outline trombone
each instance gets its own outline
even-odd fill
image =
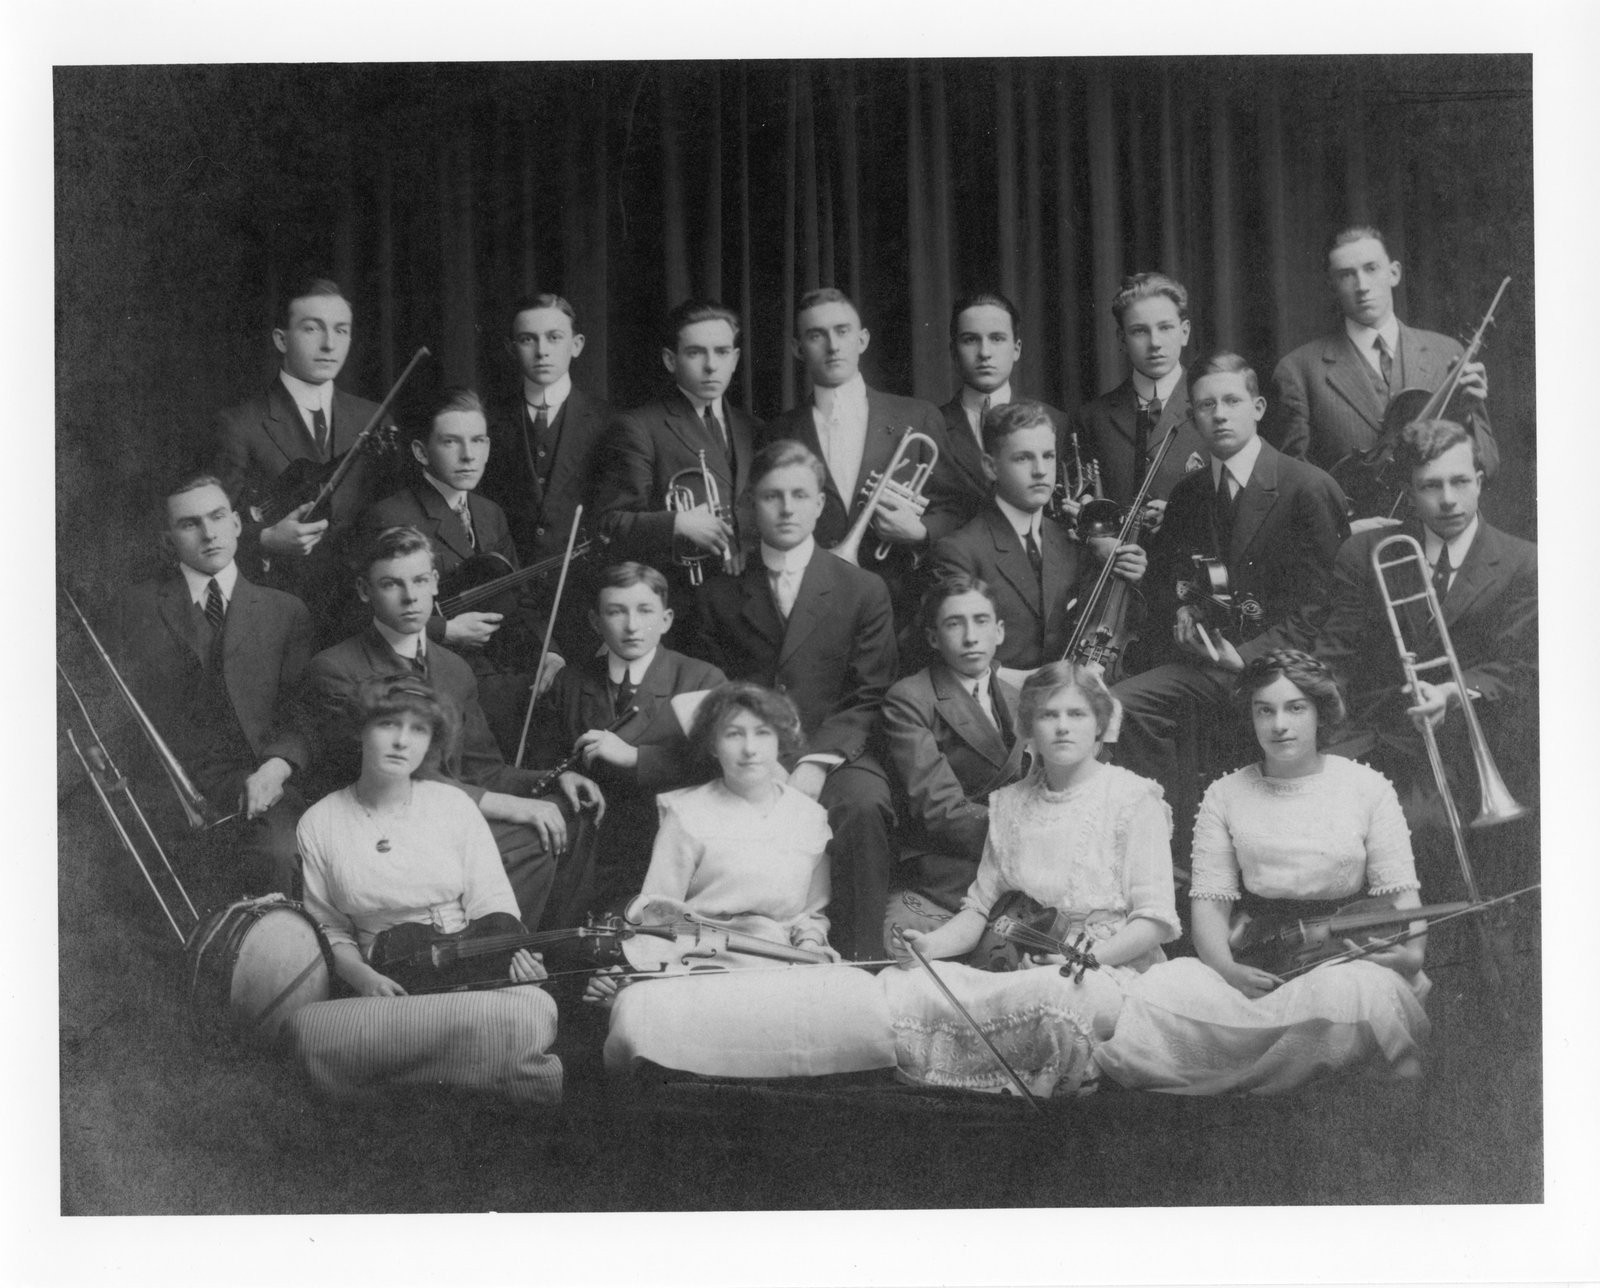
[[[732,528],[734,524],[733,514],[721,497],[715,474],[708,468],[705,450],[698,451],[698,466],[678,471],[669,479],[665,494],[665,508],[672,513],[685,512],[697,508],[702,502],[688,484],[698,476],[700,480],[703,502],[710,512]],[[693,587],[701,585],[704,578],[704,565],[715,556],[710,553],[692,553],[679,556],[677,562],[688,568],[688,580]],[[742,563],[736,536],[722,553],[724,571],[735,576],[740,572]]]
[[[831,549],[831,553],[859,566],[860,544],[885,494],[911,506],[919,513],[925,508],[924,488],[938,461],[940,448],[931,436],[907,428],[885,470],[871,474],[862,486],[860,495],[866,499],[856,520],[840,543]],[[904,483],[892,477],[903,464],[912,446],[916,441],[927,445],[928,458],[916,464],[910,479]],[[880,541],[875,551],[875,559],[880,562],[888,557],[891,549],[888,541]]]
[[[1528,812],[1510,794],[1489,751],[1436,595],[1422,546],[1408,534],[1396,534],[1380,540],[1371,551],[1371,561],[1410,692],[1417,697],[1420,672],[1446,667],[1458,691],[1481,796],[1481,810],[1470,826],[1480,828],[1514,821]],[[1460,814],[1449,787],[1434,727],[1424,719],[1420,724],[1429,764],[1441,797],[1468,895],[1474,903],[1482,900],[1467,854]],[[1440,655],[1422,662],[1405,638],[1398,612],[1402,605],[1420,601],[1425,602],[1439,636]],[[1388,570],[1410,566],[1422,589],[1411,594],[1397,593]],[[1402,551],[1392,559],[1384,556],[1391,548]]]

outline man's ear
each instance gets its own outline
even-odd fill
[[[356,590],[359,598],[363,603],[370,604],[372,600],[370,584],[365,577],[358,577],[356,581]]]
[[[669,606],[662,610],[661,616],[662,624],[662,634],[666,633],[672,626],[674,619],[674,611]]]
[[[986,451],[982,453],[981,461],[984,474],[990,483],[997,482],[997,471],[994,460],[991,454]]]
[[[572,357],[575,359],[582,352],[585,342],[585,336],[581,334],[574,334],[572,344]]]
[[[670,348],[663,347],[662,352],[662,359],[665,368],[670,375],[676,376],[677,372],[677,358],[676,351]]]
[[[426,451],[421,441],[412,438],[409,444],[413,458],[426,469],[429,463]]]
[[[277,351],[282,355],[286,354],[287,348],[286,332],[281,328],[275,328],[272,332],[272,340]]]

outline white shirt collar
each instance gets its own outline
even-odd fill
[[[570,372],[548,386],[540,386],[524,378],[524,399],[531,411],[541,403],[546,407],[548,419],[554,420],[560,408],[570,395],[572,388]]]
[[[692,406],[697,416],[703,420],[707,406],[712,406],[715,417],[724,425],[728,424],[723,405],[724,399],[720,398],[714,403],[709,404],[704,400],[678,385],[677,390]]]
[[[412,634],[404,634],[397,632],[375,617],[371,623],[399,657],[409,660],[413,658],[426,656],[425,630]]]
[[[1024,539],[1030,531],[1038,538],[1043,510],[1029,512],[1022,510],[995,493],[994,501],[1020,539]]]
[[[1136,395],[1142,403],[1148,403],[1152,397],[1158,397],[1164,406],[1170,402],[1172,395],[1178,384],[1186,375],[1181,363],[1159,381],[1153,382],[1146,376],[1136,370],[1131,372],[1131,378]]]
[[[639,686],[658,652],[658,648],[654,648],[645,655],[630,662],[606,649],[608,673],[612,685],[620,685],[625,671],[635,689]]]
[[[988,398],[991,407],[997,407],[1009,404],[1013,399],[1010,385],[1008,381],[988,394],[964,384],[961,391],[961,404],[971,419],[982,415],[984,399]]]
[[[1461,533],[1449,542],[1450,564],[1453,572],[1459,571],[1479,528],[1479,516],[1475,514],[1473,519]],[[1437,563],[1440,549],[1445,543],[1432,529],[1424,525],[1424,549],[1425,557],[1430,566]]]
[[[282,383],[295,405],[308,415],[319,407],[331,421],[331,405],[335,387],[332,380],[317,384],[311,384],[291,375],[286,369],[280,369],[279,375]]]
[[[852,378],[838,387],[817,386],[812,390],[815,407],[827,418],[836,419],[844,412],[854,410],[864,414],[867,402],[867,391],[863,377],[858,371]]]
[[[191,600],[203,610],[207,599],[209,583],[213,575],[200,572],[181,562],[179,566],[185,578]],[[231,603],[239,573],[235,562],[231,562],[215,575],[225,607]]]
[[[1378,358],[1373,346],[1376,337],[1382,335],[1391,358],[1398,358],[1399,321],[1392,312],[1382,326],[1375,328],[1358,323],[1346,317],[1344,321],[1345,331],[1356,348],[1374,369],[1378,369]]]
[[[1238,487],[1241,491],[1248,482],[1255,463],[1261,453],[1262,441],[1258,434],[1236,453],[1225,461],[1212,456],[1211,467],[1214,487],[1220,484],[1222,470],[1225,466],[1235,480]]]
[[[760,548],[764,566],[771,572],[788,572],[803,573],[814,555],[816,548],[814,537],[808,537],[801,543],[789,551],[780,551],[762,542]]]
[[[449,508],[453,510],[459,510],[462,501],[469,493],[442,482],[436,478],[428,471],[424,469],[424,478],[445,500]]]

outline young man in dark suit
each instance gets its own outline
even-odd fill
[[[1260,438],[1257,429],[1266,409],[1253,369],[1238,355],[1220,354],[1194,366],[1189,373],[1189,398],[1209,453],[1205,467],[1187,474],[1173,489],[1159,535],[1151,540],[1152,632],[1169,628],[1181,657],[1121,681],[1112,692],[1124,703],[1124,720],[1115,755],[1117,762],[1161,783],[1174,812],[1176,856],[1187,856],[1198,799],[1197,776],[1204,770],[1210,778],[1256,755],[1232,708],[1233,682],[1218,635],[1222,622],[1190,594],[1183,603],[1176,588],[1207,585],[1197,572],[1195,555],[1221,560],[1235,609],[1226,628],[1241,638],[1236,653],[1247,659],[1314,629],[1328,610],[1332,562],[1348,531],[1343,494],[1331,478],[1315,466],[1283,456]],[[1216,735],[1206,757],[1218,763],[1201,765],[1201,728]]]
[[[1493,528],[1478,511],[1484,474],[1477,446],[1465,428],[1447,420],[1407,425],[1396,448],[1396,462],[1408,474],[1414,515],[1398,528],[1356,534],[1340,550],[1333,570],[1332,609],[1316,635],[1315,652],[1338,673],[1350,713],[1349,731],[1332,749],[1368,760],[1394,779],[1413,828],[1444,828],[1444,816],[1416,720],[1434,723],[1458,809],[1471,819],[1477,795],[1471,752],[1458,709],[1466,699],[1443,667],[1419,675],[1420,694],[1409,694],[1372,563],[1373,547],[1396,532],[1419,541],[1484,738],[1514,795],[1526,803],[1537,801],[1538,731],[1538,595],[1536,546]],[[1408,642],[1423,662],[1441,655],[1438,633],[1420,602],[1399,609]],[[1412,570],[1402,567],[1389,573],[1397,595],[1419,593],[1422,585]],[[1447,861],[1448,886],[1457,887],[1453,857]]]
[[[557,676],[539,714],[542,759],[553,762],[581,752],[583,766],[606,793],[607,811],[599,833],[600,886],[596,902],[603,906],[622,902],[640,891],[657,827],[656,794],[709,779],[715,766],[695,763],[671,699],[712,688],[726,679],[717,667],[662,646],[662,636],[674,623],[667,581],[657,569],[627,561],[602,570],[589,620],[604,646],[600,654],[573,664]]]
[[[306,607],[292,595],[251,584],[234,561],[242,524],[219,480],[203,475],[184,480],[165,498],[164,542],[179,564],[171,576],[133,586],[118,597],[111,646],[123,665],[123,675],[143,709],[202,793],[221,814],[243,809],[247,823],[227,825],[216,835],[239,842],[215,869],[199,874],[200,887],[210,897],[294,890],[297,873],[295,825],[306,804],[297,781],[308,760],[308,747],[286,718],[286,705],[310,656],[312,626]],[[165,789],[148,798],[167,799]]]
[[[693,652],[715,663],[728,677],[763,684],[788,695],[798,708],[806,740],[806,753],[786,762],[791,784],[829,810],[832,899],[829,908],[832,944],[848,958],[878,957],[891,860],[889,836],[893,813],[887,776],[869,746],[883,698],[897,674],[897,655],[889,594],[882,580],[819,548],[813,535],[824,508],[825,465],[804,445],[780,439],[764,447],[751,466],[753,502],[760,545],[740,576],[711,578],[700,590],[700,643]]]
[[[558,294],[546,293],[523,298],[513,306],[506,350],[516,364],[520,379],[487,409],[491,448],[480,491],[504,509],[517,548],[524,562],[531,563],[563,555],[576,507],[584,505],[586,533],[600,530],[593,504],[595,485],[604,471],[602,447],[612,416],[611,406],[574,384],[570,369],[585,347],[572,304]],[[556,637],[567,652],[579,652],[590,643],[582,613],[567,613],[557,622]],[[574,604],[588,603],[586,568],[592,565],[577,564],[570,573]]]
[[[965,526],[936,544],[931,561],[937,576],[963,575],[984,580],[991,589],[1005,630],[996,654],[1001,667],[1024,674],[1061,658],[1076,620],[1078,608],[1089,593],[1104,557],[1115,557],[1116,574],[1133,583],[1144,577],[1146,553],[1133,542],[1113,552],[1106,541],[1089,558],[1064,528],[1043,515],[1056,483],[1056,431],[1043,405],[1024,400],[989,409],[984,421],[984,468],[993,485],[988,505]]]
[[[980,579],[957,575],[937,582],[924,598],[923,626],[939,660],[893,685],[884,701],[883,722],[888,756],[902,808],[897,879],[904,888],[891,897],[884,930],[885,947],[891,945],[894,928],[932,929],[956,911],[975,876],[987,837],[989,793],[1019,778],[1023,746],[1015,725],[1019,691],[1000,678],[993,659],[1005,632],[992,590]]]
[[[242,559],[266,584],[295,593],[306,602],[320,634],[334,631],[349,588],[342,564],[344,542],[360,512],[392,488],[393,467],[381,452],[363,452],[330,499],[324,516],[307,523],[309,503],[268,525],[254,511],[276,481],[294,462],[328,463],[348,452],[378,406],[334,386],[350,350],[354,312],[335,282],[314,276],[289,285],[271,338],[281,358],[281,370],[266,391],[220,413],[214,431],[210,467],[244,516]]]
[[[889,586],[901,626],[911,626],[918,594],[913,568],[915,557],[959,524],[962,502],[947,456],[943,416],[932,403],[873,390],[865,384],[858,367],[871,339],[855,305],[845,293],[830,287],[807,292],[797,303],[791,349],[804,366],[812,388],[811,396],[773,421],[765,430],[764,441],[792,440],[801,443],[822,460],[826,470],[822,514],[816,526],[816,540],[828,550],[839,544],[863,512],[869,478],[887,467],[908,429],[923,434],[939,447],[939,460],[918,504],[887,490],[854,558],[857,565],[882,577]],[[897,482],[908,482],[915,467],[931,458],[926,443],[914,443],[895,473]],[[887,558],[878,559],[879,543],[888,544]]]
[[[472,559],[488,579],[520,568],[518,551],[502,508],[476,491],[493,451],[484,411],[476,392],[461,386],[444,390],[411,429],[409,450],[419,471],[411,484],[372,506],[359,520],[363,538],[368,540],[387,527],[412,526],[425,533],[432,545],[441,582],[447,585],[463,564]],[[503,754],[515,755],[546,620],[534,607],[535,587],[526,582],[505,596],[516,606],[511,614],[491,609],[460,610],[448,618],[436,611],[426,623],[430,638],[460,651],[478,679],[478,698]],[[565,664],[553,649],[545,669],[548,678]],[[360,629],[359,612],[348,629]]]
[[[674,383],[666,396],[614,418],[604,474],[597,488],[596,505],[611,557],[643,562],[664,571],[676,603],[691,608],[694,583],[740,565],[743,545],[753,541],[748,512],[740,519],[758,425],[724,397],[738,364],[740,327],[737,314],[715,302],[688,300],[673,310],[664,327],[661,358]],[[700,477],[678,481],[691,489],[697,505],[675,511],[668,510],[668,492],[676,475],[699,469],[701,452],[725,513],[712,512]],[[699,572],[694,578],[684,560],[697,560]]]
[[[1100,466],[1102,493],[1122,506],[1130,505],[1163,439],[1174,424],[1181,426],[1148,495],[1156,527],[1173,487],[1204,454],[1205,443],[1189,416],[1188,392],[1181,357],[1190,336],[1188,291],[1174,279],[1159,273],[1138,273],[1125,279],[1111,306],[1131,374],[1123,383],[1080,407],[1071,421],[1081,446]]]
[[[1394,315],[1393,292],[1401,279],[1401,264],[1390,257],[1383,234],[1369,225],[1343,227],[1331,237],[1326,252],[1327,277],[1342,316],[1335,330],[1296,349],[1281,359],[1273,375],[1279,408],[1273,439],[1286,455],[1304,458],[1327,470],[1351,453],[1371,448],[1379,435],[1390,400],[1405,388],[1432,391],[1442,385],[1463,353],[1463,345],[1446,336],[1406,326]],[[1488,378],[1482,363],[1468,365],[1450,411],[1464,416],[1488,479],[1498,470],[1499,454],[1487,412]]]
[[[1011,402],[1018,396],[1011,384],[1012,371],[1021,354],[1020,316],[1013,302],[998,292],[984,291],[962,297],[953,308],[950,327],[951,351],[963,381],[959,390],[940,410],[945,419],[949,475],[960,499],[957,527],[969,521],[987,504],[992,484],[983,467],[982,419],[985,411]],[[1064,412],[1040,402],[1058,435],[1058,459],[1065,459],[1071,445],[1069,420]]]
[[[347,725],[349,704],[362,681],[407,673],[422,675],[461,721],[458,756],[443,778],[470,794],[491,826],[524,922],[529,927],[579,925],[588,909],[592,882],[593,847],[574,838],[568,815],[603,806],[603,797],[594,782],[576,773],[561,774],[558,787],[567,807],[527,795],[543,772],[508,765],[491,733],[477,697],[477,681],[470,667],[447,647],[428,641],[425,627],[433,608],[438,581],[431,542],[415,527],[386,528],[370,541],[360,562],[356,590],[373,615],[366,629],[311,658],[299,698],[300,724],[313,735],[316,779],[324,792],[353,783],[359,770],[358,750]]]

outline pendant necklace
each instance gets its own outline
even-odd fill
[[[390,830],[379,822],[379,816],[360,799],[358,794],[355,799],[363,812],[373,823],[379,835],[375,848],[378,853],[388,853],[393,848],[387,832]],[[390,820],[398,822],[407,816],[411,801],[412,789],[408,784],[408,792],[404,805],[387,815]]]

